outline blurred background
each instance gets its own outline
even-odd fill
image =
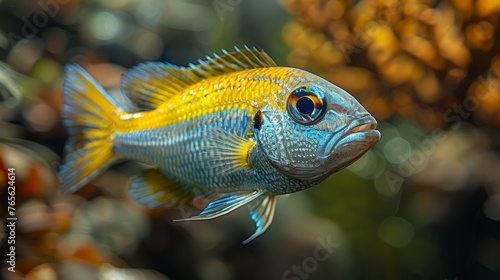
[[[500,279],[500,0],[494,0],[203,0],[0,0],[0,216],[0,238],[10,234],[4,223],[7,216],[7,169],[16,167],[16,273],[9,271],[5,260],[10,249],[4,237],[1,243],[1,278],[8,279],[309,279]],[[131,200],[127,193],[127,182],[139,167],[135,162],[117,165],[73,195],[60,195],[56,175],[66,137],[60,115],[63,68],[68,63],[81,63],[107,90],[118,91],[120,76],[127,68],[146,60],[166,61],[183,65],[216,52],[244,44],[264,49],[278,64],[306,69],[329,80],[350,92],[377,118],[383,138],[370,152],[347,169],[332,176],[315,188],[280,198],[274,223],[265,234],[245,247],[240,243],[255,229],[245,209],[212,221],[173,224],[172,219],[189,215],[202,208],[203,202],[196,200],[189,205],[176,208],[145,209]]]

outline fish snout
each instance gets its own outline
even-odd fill
[[[377,121],[370,114],[366,112],[360,117],[357,116],[350,119],[347,125],[339,131],[331,135],[330,139],[325,143],[322,149],[320,149],[321,153],[320,157],[327,158],[337,151],[343,149],[343,146],[352,146],[348,149],[355,153],[359,151],[361,153],[370,148],[378,142],[381,136],[380,132],[376,130],[377,126]]]

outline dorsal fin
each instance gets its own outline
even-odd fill
[[[205,60],[198,60],[198,64],[189,64],[189,68],[187,68],[200,78],[205,78],[248,69],[272,67],[277,67],[276,63],[262,50],[258,50],[254,47],[252,48],[246,47],[242,50],[236,47],[234,52],[227,52],[226,50],[222,50],[222,55],[213,54],[213,57],[207,56]]]
[[[236,47],[234,52],[228,52],[223,50],[221,55],[214,54],[213,57],[207,56],[205,60],[198,60],[198,64],[191,64],[187,67],[181,67],[169,63],[159,62],[146,62],[132,68],[125,73],[123,77],[121,86],[122,90],[135,104],[144,109],[151,109],[159,106],[174,95],[181,93],[184,88],[206,78],[248,69],[271,67],[277,66],[275,62],[263,51],[245,46],[244,50]]]
[[[124,75],[122,79],[121,89],[133,103],[143,109],[151,109],[159,106],[173,96],[178,94],[186,87],[197,82],[200,79],[195,75],[184,70],[185,69],[169,63],[159,62],[144,62],[128,70]]]

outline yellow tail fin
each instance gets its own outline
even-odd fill
[[[112,164],[115,158],[112,150],[113,142],[112,127],[118,120],[117,116],[118,104],[83,68],[77,65],[68,65],[66,68],[65,79],[63,88],[64,102],[62,113],[64,123],[70,136],[65,147],[65,161],[59,172],[59,178],[62,192],[67,193],[76,191],[101,173]]]

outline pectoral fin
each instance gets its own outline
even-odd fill
[[[265,232],[272,222],[274,215],[276,203],[276,195],[269,195],[265,196],[261,196],[247,205],[250,211],[250,215],[256,226],[256,229],[253,235],[243,241],[244,246]]]
[[[208,220],[213,219],[229,213],[246,204],[254,200],[263,195],[263,191],[259,190],[260,191],[256,191],[248,193],[247,192],[229,193],[222,196],[216,200],[208,204],[203,211],[196,215],[189,218],[176,220],[174,221],[185,221]]]
[[[215,170],[222,176],[227,175],[233,172],[244,169],[250,169],[251,167],[248,161],[252,148],[255,146],[255,142],[251,141],[231,132],[226,131],[221,128],[216,128],[208,131],[206,138],[208,141],[207,153],[209,153],[209,163],[211,168]]]
[[[142,172],[141,175],[133,179],[130,185],[129,193],[134,200],[143,205],[149,207],[157,207],[163,205],[176,205],[186,203],[193,199],[193,194],[183,189],[174,182],[162,174],[160,170],[156,169],[149,169]]]

